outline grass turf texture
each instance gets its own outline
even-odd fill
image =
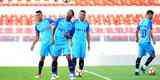
[[[100,75],[111,79],[112,80],[160,80],[160,66],[154,66],[156,69],[156,74],[155,76],[151,76],[147,74],[142,74],[139,76],[134,76],[134,66],[109,66],[103,67],[100,66],[96,67],[86,67],[85,69],[89,71],[94,72]],[[37,71],[37,68],[35,67],[0,67],[0,80],[37,80],[39,79],[35,79],[34,76]],[[66,67],[59,67],[59,75],[60,77],[56,80],[68,80],[68,68]],[[106,80],[102,78],[101,78],[89,73],[85,73],[83,77],[75,79],[78,80]],[[45,67],[43,71],[43,75],[44,75],[42,79],[40,80],[49,80],[51,72],[49,67]]]

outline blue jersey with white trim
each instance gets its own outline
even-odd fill
[[[149,19],[146,19],[142,20],[139,24],[137,29],[138,29],[140,33],[140,40],[139,41],[140,43],[151,42],[151,36],[152,24],[153,24],[152,20]]]
[[[43,43],[47,43],[52,41],[52,29],[50,24],[54,23],[54,21],[53,20],[49,18],[47,18],[43,19],[43,20],[36,24],[35,28],[36,32],[38,32],[40,35],[40,41]]]
[[[72,31],[73,25],[72,21],[68,21],[64,18],[58,18],[55,23],[56,30],[55,33],[55,44],[57,44],[62,45],[60,44],[64,45],[62,44],[68,44],[68,39],[65,35],[68,33],[70,33],[71,29]]]
[[[77,19],[73,22],[74,32],[73,39],[71,39],[75,42],[86,42],[87,38],[87,32],[91,31],[90,30],[89,24],[88,21],[84,20],[84,21],[79,20],[81,19]]]

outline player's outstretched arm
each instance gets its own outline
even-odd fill
[[[39,40],[39,32],[36,32],[36,35],[31,47],[31,51],[33,51],[35,45]]]
[[[151,30],[151,38],[153,42],[153,44],[156,44],[156,42],[153,35],[153,30]]]
[[[138,33],[139,35],[139,29],[137,29],[136,32],[136,42],[138,43],[139,42],[139,38]]]

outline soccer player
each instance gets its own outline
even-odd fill
[[[146,55],[147,52],[150,56],[149,57],[143,66],[142,65],[140,69],[144,74],[147,67],[155,57],[155,51],[151,43],[151,39],[152,40],[154,45],[155,43],[155,41],[153,37],[153,33],[152,26],[153,22],[152,20],[154,12],[152,10],[148,10],[146,13],[146,19],[142,20],[138,25],[136,33],[136,42],[140,43],[139,44],[139,55],[137,59],[136,60],[136,68],[135,75],[139,75],[139,68],[142,57]],[[140,38],[139,36],[140,33]]]
[[[82,74],[84,66],[84,60],[86,53],[86,45],[88,41],[88,50],[90,50],[90,32],[89,34],[90,29],[88,21],[85,19],[86,15],[86,11],[85,10],[81,10],[79,13],[79,19],[77,19],[73,22],[74,28],[74,32],[72,40],[72,54],[73,58],[72,59],[74,66],[74,72],[75,70],[77,59],[78,57],[79,59],[79,69],[78,73],[80,73],[77,75],[82,76]]]
[[[36,10],[36,19],[37,23],[35,27],[36,34],[35,38],[31,47],[31,51],[33,51],[35,45],[40,39],[41,44],[40,55],[40,59],[38,67],[38,74],[34,77],[38,78],[41,78],[42,76],[42,74],[41,74],[44,63],[45,57],[46,56],[53,51],[52,46],[52,30],[51,25],[54,21],[49,18],[45,18],[43,19],[42,11],[38,10],[37,12]]]
[[[58,71],[57,66],[58,62],[57,61],[58,57],[62,55],[65,56],[66,56],[68,63],[69,71],[70,71],[69,75],[70,79],[71,80],[75,79],[75,77],[73,69],[73,65],[71,60],[70,49],[69,41],[68,41],[71,36],[71,35],[70,31],[72,30],[73,22],[71,20],[74,15],[74,12],[71,8],[67,13],[66,17],[64,18],[58,18],[55,22],[55,28],[53,29],[54,43],[54,52],[53,57],[54,59],[52,63],[52,75],[51,80],[55,80],[57,75],[58,75],[57,69]]]

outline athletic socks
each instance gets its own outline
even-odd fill
[[[56,74],[57,76],[57,64],[58,64],[57,60],[54,60],[52,63],[52,74]]]
[[[81,59],[80,57],[79,64],[79,69],[82,70],[83,70],[84,64],[84,59]]]
[[[38,67],[38,74],[41,74],[44,63],[44,61],[40,61]]]

